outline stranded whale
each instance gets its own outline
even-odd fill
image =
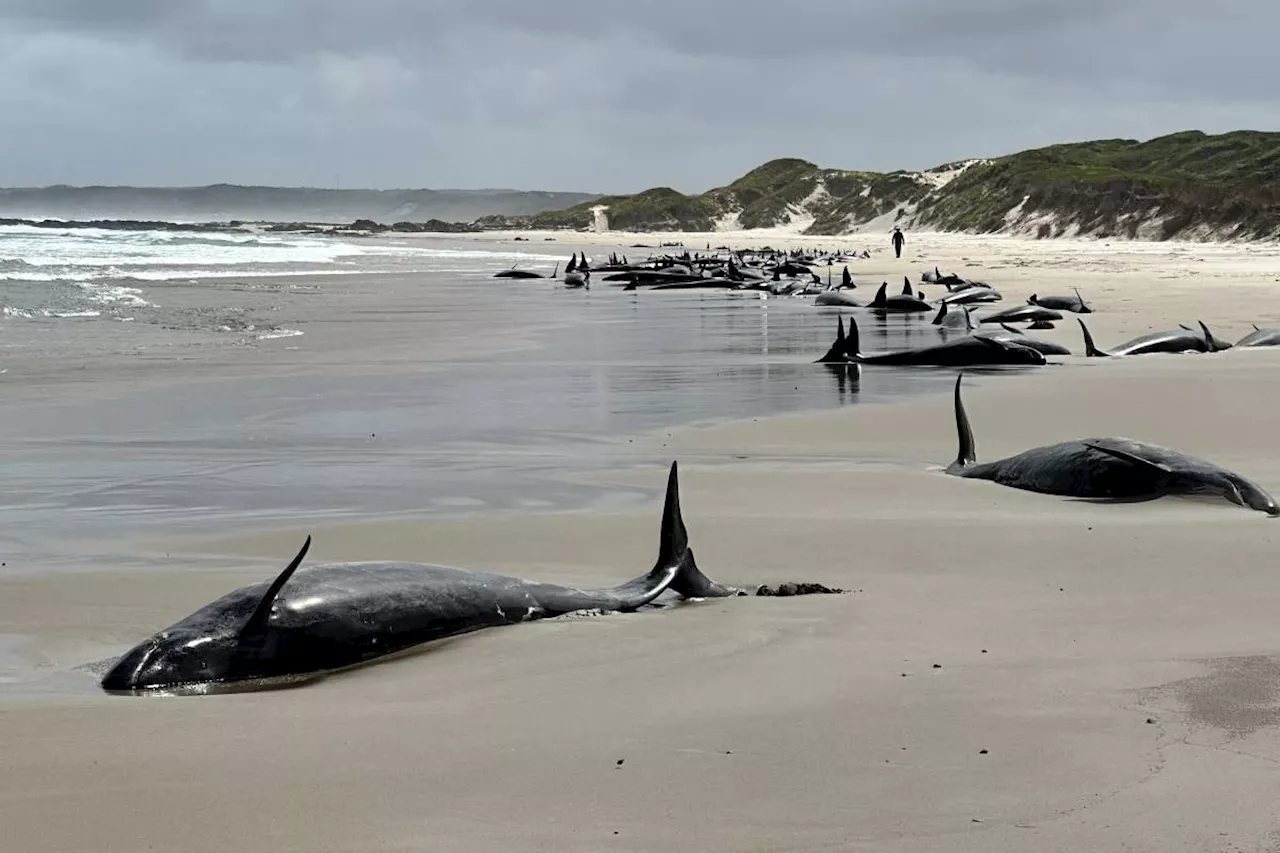
[[[872,355],[863,355],[860,351],[859,330],[856,322],[851,316],[847,337],[842,316],[838,321],[837,338],[825,355],[816,362],[825,364],[842,363],[903,366],[953,366],[1044,365],[1047,361],[1042,353],[1031,347],[1009,339],[969,335],[937,345]]]
[[[1029,491],[1082,498],[1107,499],[1152,499],[1172,494],[1216,493],[1233,503],[1275,516],[1280,515],[1280,507],[1269,493],[1241,475],[1169,448],[1126,438],[1111,437],[1083,439],[1034,448],[1011,457],[987,463],[977,463],[974,437],[961,397],[962,373],[955,382],[954,404],[959,446],[957,458],[946,470],[947,474],[968,478],[982,479]]]
[[[1280,329],[1261,329],[1254,323],[1254,330],[1235,344],[1238,348],[1265,347],[1276,346],[1280,345]]]
[[[677,468],[673,462],[669,474],[657,562],[650,572],[612,589],[578,589],[459,568],[388,562],[318,565],[297,571],[310,545],[310,536],[290,565],[271,583],[258,583],[230,592],[138,645],[112,666],[100,683],[106,692],[203,693],[236,688],[273,686],[311,679],[435,640],[493,626],[507,625],[589,609],[632,611],[653,601],[668,589],[684,597],[722,597],[744,593],[709,580],[697,567],[680,511]]]
[[[1175,330],[1155,332],[1146,334],[1106,351],[1097,348],[1088,329],[1081,318],[1077,318],[1083,334],[1087,356],[1094,357],[1125,356],[1158,353],[1180,353],[1189,351],[1202,352],[1217,352],[1230,348],[1231,344],[1217,340],[1203,322],[1199,322],[1203,335],[1198,334],[1185,326]]]

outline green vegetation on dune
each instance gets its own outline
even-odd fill
[[[1198,131],[1188,131],[1144,141],[1114,139],[1059,145],[1017,153],[970,168],[943,189],[921,201],[917,215],[919,223],[944,230],[991,232],[1009,229],[1008,213],[1017,207],[1021,218],[1043,217],[1040,236],[1057,236],[1073,226],[1079,233],[1136,237],[1144,225],[1158,226],[1157,238],[1167,239],[1201,231],[1229,237],[1256,238],[1274,236],[1280,228],[1280,134],[1244,131],[1211,136]]]
[[[774,159],[730,183],[698,195],[686,195],[664,186],[628,196],[607,196],[564,209],[520,217],[489,217],[475,223],[484,228],[589,229],[594,223],[593,206],[605,205],[610,229],[637,231],[711,231],[721,217],[735,216],[741,228],[767,228],[812,216],[807,234],[843,235],[882,217],[910,226],[969,232],[991,232],[1033,229],[1040,236],[1058,236],[1070,230],[1080,234],[1159,238],[1198,236],[1261,238],[1280,236],[1280,134],[1245,130],[1217,135],[1185,131],[1145,141],[1112,139],[1054,145],[984,161],[957,161],[919,173],[902,171],[887,173],[826,169],[802,159]]]

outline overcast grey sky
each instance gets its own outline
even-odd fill
[[[969,156],[996,155],[1048,143],[1098,137],[1145,138],[1180,129],[1276,129],[1280,121],[1280,91],[1272,83],[1280,3],[1270,0],[607,0],[0,0],[0,185],[87,184],[189,185],[219,182],[354,187],[495,187],[620,192],[661,184],[692,192],[718,185],[771,158],[795,155],[832,167],[873,169],[922,168]]]

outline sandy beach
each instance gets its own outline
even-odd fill
[[[618,448],[571,467],[555,454],[590,456],[590,443],[546,453],[564,488],[630,496],[565,511],[514,503],[500,511],[427,515],[412,504],[376,506],[378,484],[358,480],[365,452],[321,440],[304,450],[329,466],[332,492],[354,477],[355,508],[280,521],[229,517],[77,541],[61,550],[58,572],[0,568],[0,650],[18,674],[0,695],[0,823],[13,851],[491,851],[1268,851],[1280,846],[1280,581],[1272,575],[1280,522],[1209,498],[1108,505],[1038,495],[942,474],[957,450],[948,371],[933,371],[910,398],[817,406],[818,391],[754,408],[760,415],[678,425],[652,423],[612,442]],[[564,618],[478,633],[290,691],[160,699],[104,696],[95,683],[104,661],[226,591],[275,573],[312,533],[311,561],[399,559],[463,566],[582,586],[609,586],[647,570],[654,558],[666,465],[679,459],[685,520],[702,570],[726,584],[811,580],[848,589],[844,596],[719,599],[647,613]],[[530,234],[514,251],[644,254],[631,243],[870,247],[874,257],[850,266],[863,295],[934,266],[992,283],[1011,305],[1078,287],[1098,312],[1084,318],[1101,347],[1153,330],[1202,320],[1225,341],[1280,322],[1280,249],[1273,245],[1131,243],[909,233],[903,259],[893,260],[882,232],[816,239],[778,231],[702,235]],[[143,382],[137,361],[8,363],[15,399],[41,405],[81,388],[125,408],[138,395],[231,380],[286,382],[342,374],[387,396],[430,395],[467,360],[513,364],[549,345],[509,310],[499,338],[480,338],[489,312],[461,316],[407,276],[388,290],[366,283],[283,310],[306,336],[158,360]],[[1168,445],[1222,464],[1280,493],[1278,350],[1211,354],[1084,360],[1013,375],[972,374],[965,387],[981,460],[1068,438],[1119,434]],[[768,319],[795,330],[795,353],[734,352],[734,364],[771,359],[796,376],[820,352],[835,313],[806,305]],[[1071,315],[1041,336],[1082,352],[1079,329]],[[523,311],[564,295],[545,287],[520,297]],[[26,448],[25,421],[11,415],[5,440]],[[51,550],[38,536],[13,534],[25,554]],[[416,450],[393,459],[406,470],[433,463]],[[507,244],[512,234],[450,237],[451,241]],[[606,303],[610,322],[646,303]],[[864,386],[887,381],[887,369],[864,368]],[[539,371],[569,370],[568,361],[546,358]],[[230,465],[245,450],[211,449]]]

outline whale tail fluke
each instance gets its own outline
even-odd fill
[[[706,577],[697,566],[693,551],[689,546],[688,534],[681,514],[677,463],[673,461],[669,474],[661,527],[658,559],[649,576],[664,575],[673,565],[678,567],[674,577],[667,588],[687,598],[725,597],[737,594],[736,590],[724,586]]]
[[[950,474],[957,474],[977,461],[974,438],[969,420],[961,396],[961,385],[963,377],[963,371],[957,377],[954,392],[954,403],[958,440],[958,452],[956,460],[947,467],[946,472]]]
[[[1085,347],[1085,353],[1087,357],[1107,357],[1111,354],[1097,348],[1089,331],[1083,320],[1076,318],[1081,328],[1083,335]]]

